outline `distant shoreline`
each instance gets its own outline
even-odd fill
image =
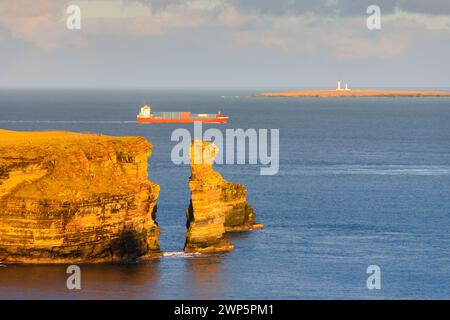
[[[450,97],[450,91],[437,91],[415,90],[374,90],[356,89],[354,90],[340,90],[342,91],[334,90],[305,90],[261,93],[256,95],[258,97],[305,97],[326,98],[349,97],[351,98],[356,97]]]

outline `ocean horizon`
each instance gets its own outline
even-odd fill
[[[266,98],[253,96],[269,88],[169,89],[80,90],[46,90],[0,89],[0,129],[22,131],[61,130],[119,136],[143,136],[154,146],[148,162],[149,180],[161,186],[156,219],[161,231],[159,240],[164,256],[154,261],[121,264],[83,265],[83,290],[68,291],[66,287],[66,265],[10,265],[0,268],[0,299],[409,299],[449,299],[450,267],[450,205],[447,199],[450,188],[450,98]],[[189,204],[189,166],[172,164],[170,154],[175,142],[171,141],[171,133],[178,128],[194,129],[191,124],[136,124],[136,116],[143,103],[149,103],[155,111],[189,111],[195,113],[213,113],[220,111],[231,118],[227,125],[204,125],[205,128],[280,129],[280,165],[278,175],[260,176],[261,165],[214,165],[226,180],[247,185],[249,202],[254,206],[258,223],[265,224],[265,230],[228,234],[236,249],[228,254],[192,255],[182,253],[186,228],[185,211]],[[382,271],[382,290],[369,290],[366,285],[369,265],[378,265]]]

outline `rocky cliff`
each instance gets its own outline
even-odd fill
[[[262,224],[255,224],[255,215],[253,210],[246,200],[246,189],[243,185],[229,182],[223,179],[221,175],[213,169],[212,164],[218,152],[217,146],[212,143],[198,140],[194,140],[190,148],[191,174],[189,185],[191,193],[191,201],[186,213],[188,230],[186,234],[185,252],[192,252],[208,253],[217,252],[224,252],[233,250],[233,246],[225,237],[225,231],[238,231],[258,229],[264,228]]]
[[[147,180],[147,159],[151,153],[151,145],[142,137],[116,137],[60,132],[16,132],[0,130],[0,262],[45,263],[88,262],[88,263],[124,261],[144,256],[151,257],[160,255],[158,242],[159,230],[155,221],[156,213],[156,202],[159,192],[159,186]]]

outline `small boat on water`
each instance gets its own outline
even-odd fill
[[[224,116],[219,112],[215,114],[193,114],[190,112],[160,112],[152,113],[151,107],[148,105],[144,105],[137,116],[137,122],[140,123],[191,123],[197,121],[207,123],[228,123],[228,117]]]

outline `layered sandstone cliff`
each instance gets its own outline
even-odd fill
[[[186,212],[187,220],[187,228],[185,248],[185,252],[195,252],[206,253],[231,251],[234,247],[225,237],[225,231],[238,231],[258,229],[264,228],[262,224],[255,224],[255,215],[253,210],[246,200],[247,192],[245,186],[224,180],[220,174],[213,169],[212,164],[218,152],[217,146],[209,142],[198,140],[194,140],[190,148],[191,174],[189,185],[191,193],[191,202]]]
[[[159,230],[155,221],[156,213],[156,202],[159,192],[159,186],[147,180],[147,159],[151,153],[151,145],[142,137],[115,137],[64,132],[17,132],[0,130],[0,262],[47,263],[86,262],[91,263],[124,261],[144,256],[149,257],[158,256],[160,251],[158,242]]]

